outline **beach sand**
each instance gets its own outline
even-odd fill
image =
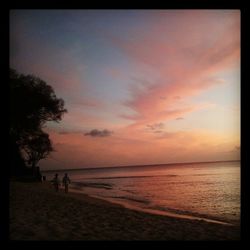
[[[128,209],[116,204],[111,203],[82,194],[72,193],[65,194],[61,189],[59,193],[56,193],[49,182],[35,183],[11,182],[10,185],[10,240],[240,240],[240,228],[236,226],[223,225],[197,220],[183,219],[151,214]]]

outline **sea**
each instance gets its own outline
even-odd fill
[[[239,225],[240,223],[241,198],[240,193],[240,161],[233,161],[229,162],[190,163],[137,166],[117,167],[69,170],[43,171],[42,174],[47,176],[47,180],[51,180],[56,172],[61,179],[66,171],[71,179],[70,192],[84,193],[90,196],[116,203],[128,208],[145,212],[150,213],[183,218],[192,219],[204,220],[216,223]]]

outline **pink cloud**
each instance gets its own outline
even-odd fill
[[[186,102],[179,103],[180,99],[175,97],[180,95],[182,100],[190,100],[191,97],[197,95],[214,87],[225,83],[223,79],[219,79],[216,75],[222,71],[238,65],[240,56],[240,26],[239,11],[233,11],[223,12],[217,11],[206,11],[202,12],[194,11],[178,11],[174,14],[166,17],[163,12],[159,19],[157,16],[155,22],[150,26],[144,34],[140,36],[135,33],[131,37],[126,40],[122,40],[114,39],[114,43],[126,53],[130,58],[132,63],[141,63],[146,64],[154,68],[158,73],[160,77],[150,82],[142,79],[141,83],[137,80],[131,88],[131,99],[123,103],[132,109],[136,113],[133,115],[122,115],[122,117],[133,120],[136,125],[140,125],[165,120],[174,119],[178,116],[201,109],[202,105],[191,106]]]

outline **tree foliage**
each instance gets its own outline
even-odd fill
[[[14,69],[10,69],[9,75],[10,85],[10,142],[15,144],[17,146],[11,146],[10,149],[18,148],[19,151],[29,165],[34,166],[38,163],[39,160],[46,158],[51,151],[53,151],[52,145],[48,134],[43,131],[44,124],[49,121],[59,122],[62,118],[63,114],[68,111],[64,107],[64,103],[63,99],[57,97],[52,87],[38,77],[31,75],[25,75],[17,73]],[[11,151],[12,155],[19,155],[16,153]]]
[[[57,98],[52,87],[48,85],[44,81],[39,78],[32,75],[26,75],[19,74],[14,70],[10,69],[10,115],[11,133],[19,139],[19,137],[26,136],[33,132],[38,130],[48,121],[52,121],[59,122],[61,119],[63,114],[67,111],[64,107],[64,102],[61,98]]]
[[[48,134],[43,132],[44,131],[38,131],[38,132],[30,134],[29,136],[22,138],[19,142],[21,150],[23,153],[25,157],[26,161],[30,166],[35,167],[40,160],[46,158],[49,154],[49,153],[53,151],[53,148]]]

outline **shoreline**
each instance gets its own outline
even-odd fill
[[[159,215],[176,218],[180,218],[192,220],[197,220],[204,221],[217,224],[227,225],[232,226],[236,226],[240,224],[239,221],[235,224],[231,222],[224,221],[216,218],[211,218],[208,216],[205,217],[201,215],[197,214],[198,215],[186,214],[180,214],[172,212],[159,210],[148,208],[142,208],[138,206],[130,204],[126,202],[112,198],[107,198],[89,194],[82,191],[76,190],[78,189],[71,188],[71,193],[75,193],[80,195],[83,194],[89,196],[89,197],[106,201],[115,205],[119,205],[123,207],[124,208],[136,211]]]
[[[73,192],[66,194],[61,190],[57,194],[49,183],[32,183],[10,182],[10,239],[13,240],[240,240],[240,230],[239,226],[235,226],[218,224],[202,220],[192,220],[185,218],[179,218],[162,215],[152,214],[123,207],[121,204],[112,203],[106,200],[91,197],[86,194]]]
[[[191,215],[185,214],[180,214],[172,212],[167,211],[163,211],[149,208],[142,208],[120,201],[116,201],[111,198],[109,199],[103,198],[103,200],[110,201],[108,202],[115,204],[119,204],[123,206],[124,208],[136,211],[143,212],[150,214],[162,215],[163,216],[176,218],[193,220],[204,221],[206,222],[218,224],[232,226],[236,226],[232,223],[223,221],[215,219],[212,219],[204,217]],[[98,199],[102,199],[101,197],[93,196],[90,195],[90,197],[93,197]]]

